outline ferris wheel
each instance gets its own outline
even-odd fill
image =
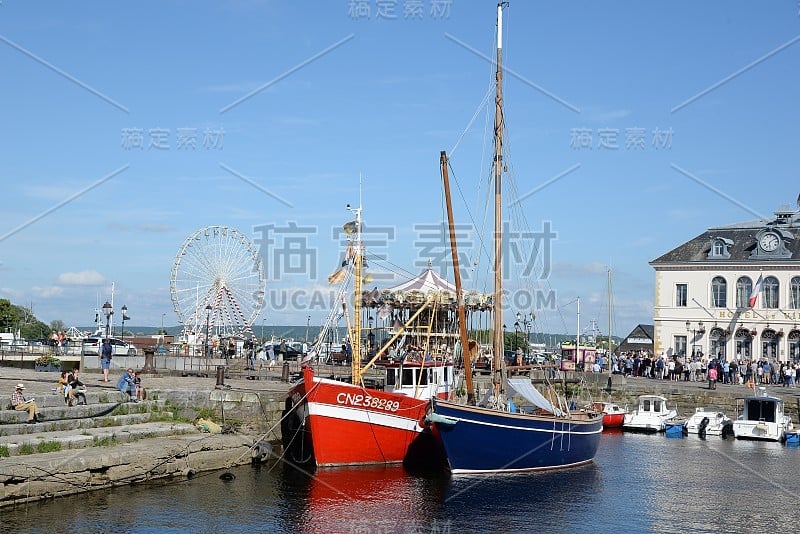
[[[198,230],[186,239],[177,253],[171,270],[170,291],[174,309],[185,329],[197,334],[205,334],[207,329],[210,336],[254,336],[252,327],[264,305],[265,291],[265,277],[260,256],[250,240],[237,229],[224,226],[208,226]]]

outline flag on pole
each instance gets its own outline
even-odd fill
[[[749,298],[749,307],[752,308],[755,306],[758,296],[761,291],[763,283],[763,274],[760,274],[758,279],[752,290],[751,294]]]

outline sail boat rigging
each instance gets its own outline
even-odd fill
[[[503,365],[503,347],[502,228],[503,116],[502,81],[503,77],[502,56],[502,14],[508,2],[500,2],[497,7],[497,67],[496,78],[493,176],[495,181],[494,232],[494,299],[493,354],[495,366],[495,386],[477,406],[467,405],[431,398],[431,413],[427,418],[444,449],[452,473],[482,473],[515,472],[572,467],[592,461],[597,449],[602,429],[602,417],[597,413],[585,411],[572,411],[566,408],[566,401],[550,387],[550,400],[533,387],[529,379],[505,379]],[[501,382],[505,382],[508,400],[512,391],[531,403],[518,411],[501,398]],[[455,241],[451,231],[451,245],[455,268],[457,253]],[[446,156],[442,154],[443,177],[446,177]],[[448,209],[449,225],[453,228],[452,209]],[[445,179],[445,193],[449,207],[449,188]],[[466,374],[471,375],[471,367],[466,365]]]
[[[343,286],[340,296],[349,336],[353,348],[350,383],[318,376],[312,367],[311,358],[303,368],[301,380],[291,388],[285,401],[281,430],[282,440],[287,459],[293,463],[313,466],[384,464],[404,462],[413,454],[421,462],[430,461],[426,456],[435,456],[437,448],[422,425],[430,397],[451,398],[455,387],[452,360],[397,361],[384,365],[384,388],[366,388],[363,375],[377,360],[429,306],[435,306],[434,297],[429,298],[366,363],[362,364],[361,338],[362,272],[364,251],[361,239],[362,208],[348,208],[357,218],[343,226],[350,240],[345,256],[346,273],[330,275],[331,284],[352,278],[354,285],[353,317],[347,313],[346,300],[347,292]],[[319,347],[312,347],[312,353],[319,353]],[[330,313],[329,321],[338,315]],[[323,343],[325,338],[318,338],[317,343]]]

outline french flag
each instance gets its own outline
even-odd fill
[[[760,274],[758,279],[750,295],[749,300],[749,307],[752,308],[755,306],[758,296],[762,289],[763,281],[763,274]]]

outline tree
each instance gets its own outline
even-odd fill
[[[7,332],[13,332],[16,328],[19,322],[19,314],[15,308],[8,299],[0,299],[0,331]]]
[[[51,331],[59,332],[60,331],[66,331],[66,329],[65,325],[62,320],[55,320],[51,321],[50,326]]]

